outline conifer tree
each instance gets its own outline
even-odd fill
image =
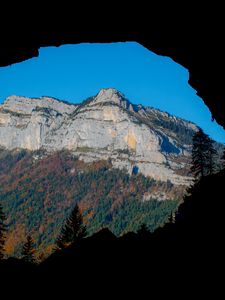
[[[26,241],[23,246],[22,253],[22,259],[26,262],[31,263],[35,263],[35,259],[34,254],[35,253],[34,244],[32,237],[29,235],[28,234]]]
[[[208,163],[206,164],[207,168],[207,174],[211,175],[215,173],[216,171],[216,157],[218,156],[217,152],[214,147],[214,143],[215,143],[212,139],[208,138],[207,141],[207,159]]]
[[[1,206],[0,204],[0,260],[3,259],[4,255],[4,252],[5,238],[6,227],[5,222],[6,218]]]
[[[196,178],[198,179],[207,175],[212,174],[214,173],[216,168],[215,161],[216,151],[213,146],[214,142],[212,139],[210,139],[208,135],[204,133],[202,129],[198,129],[200,130],[194,134],[193,138],[192,159],[192,165],[191,170]]]
[[[223,153],[221,159],[222,159],[222,163],[223,167],[221,168],[225,169],[225,149],[224,147]]]
[[[58,249],[62,249],[67,247],[72,244],[80,240],[86,236],[86,228],[83,224],[83,219],[79,209],[78,205],[76,204],[70,215],[66,220],[65,225],[64,225],[58,238],[57,239],[56,244]]]

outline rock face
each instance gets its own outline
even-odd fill
[[[136,171],[163,181],[171,180],[175,184],[189,184],[191,178],[180,174],[180,169],[186,169],[191,147],[191,136],[197,129],[196,125],[155,109],[132,104],[116,89],[103,89],[95,96],[78,105],[70,104],[50,97],[32,98],[19,97],[15,96],[8,97],[0,108],[0,146],[9,149],[22,148],[32,150],[42,149],[51,152],[66,149],[71,150],[82,160],[88,162],[103,159],[111,159],[113,166],[119,168],[124,168],[130,173]],[[185,141],[183,132],[185,132],[186,139]]]

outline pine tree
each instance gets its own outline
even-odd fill
[[[34,244],[32,237],[29,235],[28,234],[27,239],[23,246],[22,253],[22,258],[25,262],[34,263],[35,263],[35,259],[34,254],[35,253]]]
[[[83,224],[83,219],[79,209],[78,205],[76,204],[70,215],[66,220],[65,224],[62,229],[60,234],[56,242],[57,248],[57,249],[61,249],[65,248],[74,243],[80,240],[86,236],[86,228]]]
[[[206,154],[206,148],[205,141],[207,137],[207,135],[205,135],[202,129],[198,129],[200,130],[194,134],[193,139],[192,158],[192,165],[191,170],[196,178],[201,177],[202,177],[205,175],[206,159],[205,152]]]
[[[4,255],[4,252],[5,238],[6,227],[5,222],[6,218],[1,206],[0,204],[0,260],[3,259]]]
[[[191,170],[196,178],[198,178],[203,177],[207,175],[212,174],[215,172],[215,156],[217,152],[216,151],[213,146],[214,142],[212,139],[210,139],[208,135],[204,133],[202,129],[198,129],[200,130],[194,134],[193,138],[192,159],[192,165]]]
[[[222,159],[222,163],[223,167],[221,168],[225,169],[225,149],[224,147],[223,153],[221,159]]]
[[[215,173],[216,171],[216,157],[218,156],[217,152],[214,147],[214,143],[215,143],[212,139],[208,138],[207,141],[207,159],[208,163],[206,164],[207,166],[207,174],[211,175]]]

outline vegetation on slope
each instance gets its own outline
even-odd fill
[[[33,236],[38,256],[51,252],[66,217],[70,214],[76,202],[81,209],[88,232],[91,234],[107,226],[117,235],[121,235],[129,231],[136,231],[142,223],[146,223],[149,229],[153,232],[157,227],[165,225],[172,211],[177,210],[178,200],[182,198],[183,188],[177,189],[169,182],[159,182],[140,174],[129,176],[125,171],[111,168],[110,161],[103,161],[88,163],[81,162],[69,152],[60,152],[49,155],[40,152],[34,153],[23,151],[0,151],[0,202],[7,217],[8,233],[5,247],[8,255],[19,256],[23,245],[28,234]],[[171,201],[157,201],[157,199],[151,199],[151,192],[154,196],[156,191],[166,193]],[[148,200],[143,195],[149,195]]]

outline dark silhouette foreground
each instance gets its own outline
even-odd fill
[[[20,280],[22,275],[23,282],[31,282],[35,285],[51,287],[50,281],[54,283],[54,290],[57,286],[83,286],[87,287],[94,286],[100,288],[107,287],[113,289],[117,289],[121,286],[130,290],[142,286],[151,289],[157,285],[161,286],[165,284],[172,289],[184,287],[187,292],[196,289],[205,291],[216,283],[217,287],[215,291],[219,290],[221,278],[220,273],[224,268],[224,247],[223,243],[224,231],[224,202],[223,198],[225,177],[225,170],[220,173],[204,177],[191,189],[191,195],[186,197],[184,203],[180,206],[175,223],[171,222],[151,234],[143,225],[137,234],[129,233],[117,239],[108,229],[104,229],[90,237],[81,240],[60,251],[57,251],[37,267],[17,259],[9,259],[1,262],[0,269],[5,281],[9,275],[11,284]],[[125,282],[129,282],[128,286]]]
[[[65,225],[62,227],[61,232],[56,242],[57,250],[62,250],[72,244],[75,243],[79,242],[80,240],[86,236],[86,228],[83,224],[83,220],[81,212],[80,212],[78,204],[76,204],[72,211],[70,215],[66,220]]]

